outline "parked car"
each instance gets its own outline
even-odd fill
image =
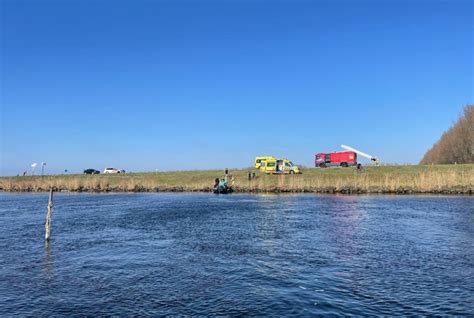
[[[100,172],[100,171],[93,169],[86,169],[82,172],[85,174],[99,174]]]
[[[103,173],[106,174],[117,174],[122,173],[121,170],[114,168],[105,168]]]

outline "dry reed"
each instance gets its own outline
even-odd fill
[[[282,175],[278,176],[259,174],[256,179],[248,180],[247,176],[250,169],[232,171],[234,178],[234,189],[239,192],[314,192],[347,193],[461,193],[472,194],[474,189],[474,165],[389,166],[364,168],[361,173],[351,168],[317,169],[304,169],[302,175]],[[66,191],[97,191],[104,192],[113,191],[136,192],[181,191],[210,191],[213,185],[214,178],[222,176],[222,171],[187,171],[152,173],[144,173],[117,175],[69,175],[21,177],[0,177],[0,191],[47,191],[50,187]]]

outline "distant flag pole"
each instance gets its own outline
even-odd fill
[[[34,175],[35,168],[37,165],[37,163],[32,163],[31,165],[32,171],[32,175]]]

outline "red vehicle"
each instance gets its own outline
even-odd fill
[[[315,154],[315,166],[323,168],[330,166],[339,166],[346,167],[353,166],[357,165],[357,153],[352,151],[345,151],[341,152],[321,153]]]

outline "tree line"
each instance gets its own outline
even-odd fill
[[[466,105],[464,108],[464,113],[453,126],[449,128],[433,146],[425,154],[420,164],[439,164],[470,163],[474,163],[474,105]]]

